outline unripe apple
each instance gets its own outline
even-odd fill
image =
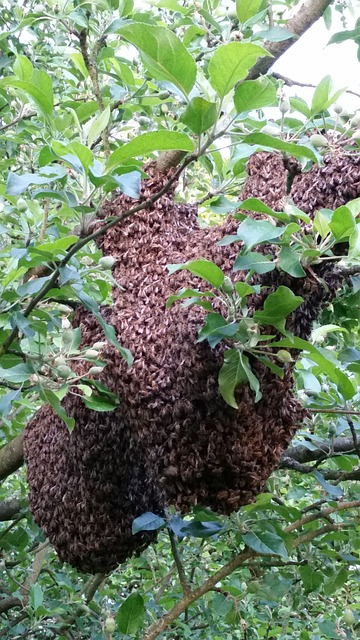
[[[110,634],[114,633],[114,632],[116,628],[116,624],[115,619],[111,617],[107,617],[105,620],[104,625],[104,629],[106,633]]]
[[[312,134],[310,137],[310,142],[314,147],[318,148],[330,146],[326,137],[320,134]]]

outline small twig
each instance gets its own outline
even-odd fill
[[[3,638],[9,637],[9,629],[16,627],[17,625],[25,619],[28,618],[28,615],[25,611],[21,613],[17,617],[10,622],[9,623],[6,628],[2,629],[0,632],[0,638],[5,637]]]
[[[287,526],[284,530],[285,533],[290,533],[295,530],[315,520],[323,518],[328,518],[332,514],[347,509],[360,508],[360,500],[352,501],[339,503],[336,507],[329,507],[308,515],[302,517]]]
[[[48,222],[49,208],[49,198],[46,198],[44,202],[43,216],[42,220],[42,224],[39,237],[39,241],[42,242],[44,241],[46,234],[47,226]]]
[[[184,567],[181,560],[176,541],[176,536],[169,525],[168,530],[170,539],[171,547],[172,552],[176,566],[180,582],[183,592],[186,595],[190,593],[190,588],[187,582]]]
[[[310,531],[303,535],[298,537],[294,542],[293,540],[293,547],[297,547],[303,544],[310,542],[317,537],[328,533],[340,530],[344,528],[341,524],[333,524],[331,525],[326,525],[323,527],[314,531]]]
[[[348,424],[350,429],[354,444],[354,448],[358,456],[360,457],[360,446],[358,441],[356,432],[353,421],[349,415],[347,415],[346,418]]]
[[[32,564],[31,570],[25,581],[22,586],[21,591],[23,598],[23,604],[24,608],[27,605],[29,597],[29,592],[32,585],[35,584],[39,576],[48,550],[46,546],[40,544]]]
[[[350,415],[359,415],[360,417],[360,411],[351,410],[344,408],[336,408],[338,409],[331,408],[327,409],[321,408],[307,408],[307,409],[310,413],[319,414],[329,414]]]
[[[87,43],[87,36],[88,34],[87,29],[83,28],[78,35],[81,52],[93,86],[95,96],[100,112],[104,112],[104,105],[99,82],[98,70],[96,63],[96,57],[100,49],[104,46],[105,40],[104,36],[99,39],[96,43],[94,53],[95,62],[89,54]],[[110,153],[109,136],[109,129],[107,125],[102,133],[102,137],[104,145],[105,156],[109,157]]]
[[[285,85],[290,86],[290,87],[295,85],[298,86],[306,88],[316,88],[317,85],[309,83],[306,83],[295,80],[276,72],[272,72],[271,75],[276,79],[282,80],[283,81]],[[360,98],[360,94],[351,90],[347,89],[344,93],[348,93]]]
[[[352,471],[348,472],[331,470],[321,470],[321,475],[325,478],[323,479],[339,482],[347,480],[352,481],[360,480],[360,467],[355,467]],[[288,456],[283,456],[279,467],[289,469],[300,473],[309,475],[316,471],[317,465],[307,465],[299,462]]]
[[[274,17],[273,13],[272,0],[267,0],[267,7],[268,5],[267,13],[268,17],[269,27],[271,30],[274,26]]]

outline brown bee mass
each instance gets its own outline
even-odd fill
[[[134,356],[133,366],[129,369],[119,353],[109,344],[101,355],[108,363],[100,380],[121,398],[120,408],[110,413],[100,413],[87,409],[79,398],[68,396],[64,402],[65,409],[77,422],[72,434],[49,407],[43,407],[28,425],[25,434],[25,456],[27,461],[31,511],[62,559],[85,571],[108,571],[134,552],[139,552],[155,538],[153,533],[130,534],[133,518],[147,511],[162,514],[165,502],[185,511],[199,503],[221,513],[229,513],[251,502],[261,490],[306,413],[294,396],[291,366],[287,366],[283,380],[258,363],[252,364],[261,383],[262,401],[255,403],[253,393],[247,385],[236,391],[238,410],[228,406],[219,394],[217,377],[223,361],[223,345],[213,349],[205,342],[197,343],[197,335],[205,313],[200,307],[185,307],[177,303],[166,309],[167,298],[182,287],[204,287],[198,279],[184,270],[169,276],[166,265],[202,257],[214,261],[232,280],[243,277],[231,270],[240,245],[219,246],[215,243],[225,235],[236,232],[238,222],[231,219],[219,226],[205,229],[198,226],[195,206],[175,204],[171,190],[153,205],[109,230],[98,242],[104,253],[116,257],[113,275],[122,288],[113,288],[113,307],[103,309],[105,320],[115,327],[119,340]],[[360,170],[359,157],[337,156],[325,159],[325,164],[295,178],[291,195],[296,205],[311,214],[319,207],[333,208],[360,194]],[[335,266],[314,267],[315,274],[298,279],[277,270],[257,277],[257,281],[273,289],[285,284],[305,301],[289,320],[289,325],[296,335],[306,338],[326,301],[334,296],[342,280]],[[281,209],[285,194],[286,174],[281,156],[261,152],[249,160],[249,178],[241,197],[257,196],[274,209]],[[80,308],[73,321],[82,328],[83,344],[90,345],[104,336],[90,313]],[[149,177],[142,184],[141,201],[157,192],[168,178],[150,164],[147,168]],[[116,195],[103,206],[102,217],[115,216],[133,206],[134,201],[123,195]],[[252,299],[253,309],[262,305],[265,293]],[[319,277],[328,285],[322,287]]]

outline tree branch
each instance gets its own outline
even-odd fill
[[[215,587],[217,583],[229,575],[247,560],[258,555],[256,552],[250,549],[246,549],[236,555],[233,559],[221,568],[199,587],[185,595],[181,599],[176,605],[161,618],[147,629],[144,634],[142,640],[154,640],[178,618],[190,605]]]
[[[272,72],[271,74],[275,79],[282,80],[286,86],[292,87],[293,85],[306,88],[316,88],[316,84],[301,82],[288,77],[276,72]],[[360,97],[360,93],[355,92],[349,89],[348,89],[344,92],[346,93],[354,95],[357,97]]]
[[[355,501],[344,502],[340,503],[334,507],[329,507],[316,512],[305,516],[295,521],[285,528],[285,533],[290,533],[295,530],[315,520],[322,518],[328,519],[331,514],[347,509],[360,508],[360,500]]]
[[[341,481],[356,481],[360,480],[360,467],[355,467],[352,471],[348,472],[339,470],[340,471],[330,470],[321,470],[321,474],[326,480]],[[311,474],[317,469],[317,465],[308,465],[302,464],[291,458],[287,458],[285,457],[282,461],[280,467],[289,469],[304,474]]]
[[[339,454],[348,453],[355,453],[354,448],[354,443],[352,437],[340,437],[334,439],[331,445],[324,442],[321,447],[314,450],[309,449],[303,445],[296,445],[288,448],[282,455],[280,459],[280,467],[284,459],[290,458],[300,463],[305,463],[318,460],[324,457],[332,457]]]
[[[20,599],[16,597],[12,596],[9,597],[1,600],[0,601],[0,615],[5,613],[11,609],[13,608],[17,608],[22,607],[22,603]],[[1,633],[0,636],[1,638]]]
[[[10,442],[0,449],[0,480],[4,479],[21,467],[23,463],[23,433],[15,438]]]
[[[0,502],[0,521],[2,522],[12,520],[14,516],[18,514],[21,508],[25,506],[25,501],[15,498],[11,498]]]
[[[190,589],[186,577],[184,567],[182,563],[176,542],[176,535],[169,526],[168,530],[170,539],[171,547],[172,552],[177,569],[180,582],[183,592],[186,595],[190,593]]]
[[[288,21],[286,28],[294,33],[293,37],[280,42],[266,42],[265,47],[272,57],[261,58],[252,68],[248,74],[247,79],[255,79],[261,75],[266,73],[281,56],[292,46],[299,36],[303,35],[322,15],[325,10],[332,2],[332,0],[306,0],[296,14]]]

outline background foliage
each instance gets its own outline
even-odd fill
[[[90,227],[107,194],[117,188],[135,200],[138,195],[144,161],[167,149],[188,153],[179,171],[178,199],[199,204],[202,224],[214,224],[237,208],[249,156],[258,148],[275,149],[299,158],[305,170],[341,145],[352,154],[358,148],[360,115],[345,113],[340,104],[342,91],[335,91],[328,76],[315,87],[311,104],[287,93],[284,82],[270,74],[252,79],[250,68],[267,58],[264,45],[277,57],[281,47],[293,38],[289,16],[299,3],[254,0],[225,3],[215,0],[198,3],[161,0],[154,5],[123,0],[35,2],[4,0],[0,12],[0,204],[1,208],[0,299],[1,438],[4,444],[18,437],[40,403],[50,402],[72,429],[74,425],[59,405],[70,384],[84,394],[88,407],[109,411],[117,402],[105,389],[73,374],[71,366],[81,356],[93,364],[95,376],[103,367],[99,345],[82,351],[79,331],[71,330],[71,313],[78,300],[96,315],[100,304],[111,303],[111,257],[102,257],[89,236]],[[110,575],[87,578],[60,564],[27,511],[24,469],[12,475],[5,470],[0,491],[1,549],[0,580],[0,638],[156,638],[161,631],[167,638],[276,638],[354,638],[360,626],[359,571],[359,373],[359,244],[356,220],[360,207],[356,201],[335,213],[323,211],[315,219],[311,246],[296,244],[287,228],[288,219],[308,221],[305,215],[290,206],[282,219],[283,270],[300,274],[314,260],[328,260],[329,243],[350,238],[350,255],[343,267],[352,278],[333,304],[325,311],[296,370],[297,392],[312,414],[257,501],[227,519],[199,508],[184,520],[172,513],[170,540],[165,523],[138,519],[137,527],[161,527],[157,544]],[[324,3],[320,11],[329,29],[335,11],[343,17],[344,30],[330,37],[335,44],[350,38],[360,47],[360,29],[345,2]],[[274,238],[274,226],[266,221],[242,233],[247,252]],[[219,288],[230,325],[229,292],[210,265],[183,265]],[[229,369],[220,386],[225,399],[231,404],[236,380]],[[209,318],[202,339],[221,340],[230,330],[214,331]],[[278,317],[275,303],[269,313],[275,327],[280,328],[291,306]],[[254,199],[247,207],[279,219]],[[257,393],[256,383],[243,359],[242,372]],[[175,607],[175,613],[164,628],[156,621]],[[236,290],[240,306],[251,291]],[[105,325],[106,338],[116,343],[114,332]],[[280,292],[281,302],[289,301],[290,292]],[[130,364],[132,355],[118,346]],[[255,269],[248,252],[247,270]]]

